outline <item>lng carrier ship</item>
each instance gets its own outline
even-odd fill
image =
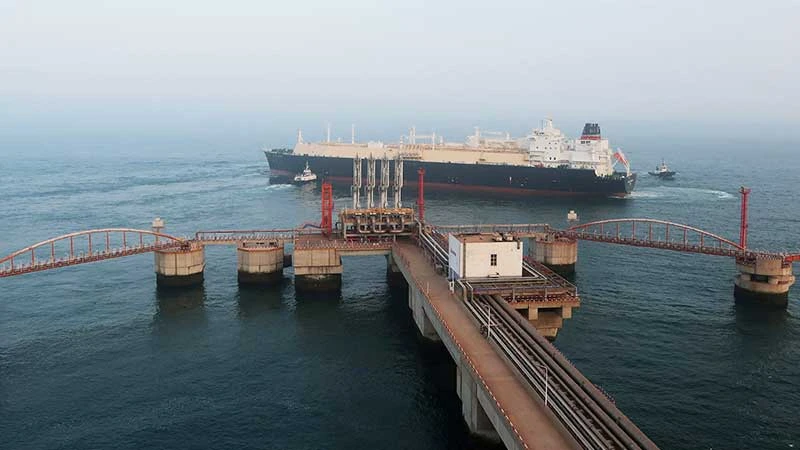
[[[580,139],[570,139],[554,126],[551,119],[546,119],[542,127],[521,138],[512,138],[508,133],[484,132],[478,129],[462,143],[451,143],[436,135],[417,135],[415,127],[395,145],[376,141],[356,143],[354,129],[349,143],[331,142],[329,128],[326,141],[317,143],[305,142],[300,131],[294,149],[264,150],[272,175],[294,176],[307,166],[324,178],[343,181],[352,181],[353,159],[373,157],[377,160],[403,158],[406,180],[413,186],[418,168],[425,169],[425,183],[431,187],[517,193],[557,194],[583,196],[612,196],[623,197],[631,193],[636,181],[636,173],[631,173],[629,164],[621,150],[613,151],[595,123],[586,123]],[[625,171],[615,171],[617,163],[623,167]]]

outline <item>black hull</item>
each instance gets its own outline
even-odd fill
[[[636,174],[627,175],[620,173],[607,177],[597,177],[593,170],[579,169],[527,167],[523,166],[428,162],[412,160],[404,160],[404,184],[416,185],[418,168],[425,168],[425,187],[518,193],[587,196],[609,196],[622,197],[632,193],[636,180]],[[296,155],[289,153],[264,151],[273,175],[292,176],[304,170],[307,161],[312,170],[321,178],[342,181],[352,181],[353,160],[349,158],[327,157]],[[363,161],[362,173],[366,174],[366,160]],[[377,160],[377,169],[380,174],[381,160]]]

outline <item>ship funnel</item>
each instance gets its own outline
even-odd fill
[[[600,129],[599,124],[595,123],[586,123],[584,126],[583,131],[581,136],[581,140],[601,140],[601,133]]]

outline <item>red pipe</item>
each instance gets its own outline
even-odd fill
[[[326,234],[330,234],[332,231],[332,218],[333,208],[332,185],[327,181],[322,183],[321,219],[320,227]]]
[[[740,216],[741,220],[740,225],[740,245],[743,249],[747,247],[748,221],[747,213],[748,211],[748,199],[751,189],[742,186],[739,191],[741,194],[741,212]]]
[[[424,222],[425,203],[424,202],[424,179],[425,169],[421,167],[418,170],[418,195],[417,204],[419,221],[422,223]]]

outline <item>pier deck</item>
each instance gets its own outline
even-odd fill
[[[439,335],[456,361],[464,360],[480,382],[478,388],[484,390],[513,432],[520,448],[547,449],[580,448],[538,399],[534,397],[510,367],[481,334],[478,326],[460,300],[450,292],[447,281],[435,271],[433,266],[419,247],[408,241],[396,243],[393,249],[395,260],[401,270],[425,295],[436,317],[440,320],[445,332]],[[502,428],[493,422],[502,437]]]

